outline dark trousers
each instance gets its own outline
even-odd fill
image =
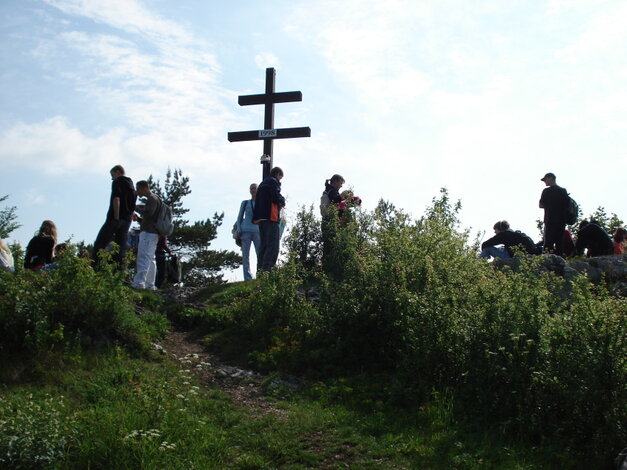
[[[119,245],[119,253],[113,258],[119,263],[121,263],[128,249],[127,242],[129,229],[132,221],[121,219],[117,220],[111,219],[107,219],[101,228],[94,243],[93,256],[92,256],[96,263],[98,263],[99,259],[98,255],[100,250],[105,249],[112,241]]]
[[[279,222],[266,221],[259,222],[260,244],[257,271],[270,271],[276,264],[278,258],[280,242],[280,231]]]
[[[158,289],[162,286],[165,280],[166,272],[166,257],[165,253],[160,253],[156,252],[155,254],[156,268],[156,272],[155,285]]]
[[[545,228],[544,226],[545,235],[544,250],[548,249],[552,251],[557,255],[562,256],[564,255],[564,241],[565,223],[560,221],[556,222],[545,222]]]

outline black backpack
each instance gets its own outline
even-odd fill
[[[577,202],[573,198],[568,195],[568,202],[566,208],[566,216],[565,220],[567,225],[572,225],[576,223],[578,218],[579,212],[579,208]]]
[[[167,261],[166,275],[169,283],[174,284],[181,282],[182,278],[182,269],[181,264],[179,258],[175,255],[171,255]]]
[[[519,236],[521,240],[521,243],[524,247],[528,254],[538,254],[538,251],[536,245],[532,239],[528,235],[524,233],[519,230],[515,231]]]

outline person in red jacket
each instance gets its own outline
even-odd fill
[[[614,249],[614,254],[619,255],[624,254],[624,244],[627,239],[627,231],[622,227],[618,227],[612,237]]]

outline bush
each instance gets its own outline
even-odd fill
[[[468,232],[459,230],[458,213],[461,204],[452,204],[445,189],[418,221],[383,200],[372,214],[358,212],[349,221],[326,220],[333,230],[321,233],[325,246],[322,271],[309,272],[301,260],[314,259],[297,252],[285,266],[259,279],[253,293],[233,305],[233,330],[257,355],[294,370],[315,369],[320,373],[336,375],[369,372],[392,374],[398,391],[394,398],[412,406],[427,400],[433,390],[455,394],[455,402],[471,420],[527,437],[532,443],[547,439],[594,464],[619,450],[627,438],[627,302],[595,288],[583,277],[570,286],[571,297],[563,302],[564,279],[540,269],[540,258],[522,258],[516,273],[508,268],[500,270],[476,256],[476,250],[468,243]],[[312,275],[317,282],[317,303],[307,300]],[[312,224],[306,212],[300,224]],[[307,246],[320,246],[314,239]]]
[[[165,320],[150,314],[139,316],[135,313],[135,300],[140,296],[123,285],[123,273],[114,272],[109,265],[98,271],[92,270],[88,260],[68,256],[59,260],[57,269],[43,272],[22,271],[14,274],[5,272],[0,273],[0,333],[3,338],[0,348],[0,354],[23,353],[33,356],[52,351],[62,351],[69,348],[94,346],[117,340],[139,350],[144,350],[149,347],[151,336],[162,334],[166,327]]]

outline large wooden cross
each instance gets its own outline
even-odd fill
[[[264,119],[264,128],[260,130],[233,132],[228,132],[228,141],[233,142],[259,140],[263,140],[263,155],[260,160],[263,165],[262,177],[264,179],[268,176],[273,165],[273,143],[274,139],[280,139],[302,137],[311,137],[311,129],[307,127],[274,129],[274,103],[280,103],[302,101],[302,92],[296,91],[275,93],[275,82],[276,72],[274,68],[267,68],[266,73],[265,94],[248,95],[238,96],[238,104],[242,106],[263,104],[265,106]]]

